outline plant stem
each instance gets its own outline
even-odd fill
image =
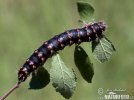
[[[0,100],[3,100],[16,89],[19,87],[21,82],[17,82],[10,90],[1,97],[0,96]]]

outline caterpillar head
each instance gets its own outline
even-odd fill
[[[18,74],[18,81],[21,82],[25,81],[27,78],[27,69],[22,67],[19,71]]]
[[[102,31],[105,31],[107,27],[106,23],[104,21],[100,21],[99,23],[98,21],[98,25]]]

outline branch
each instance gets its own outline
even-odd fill
[[[1,97],[0,96],[0,100],[3,100],[16,89],[19,87],[21,82],[17,82],[10,90]]]

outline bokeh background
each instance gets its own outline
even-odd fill
[[[76,5],[76,0],[0,0],[0,97],[17,81],[17,72],[20,67],[33,51],[41,45],[43,41],[50,39],[51,37],[64,31],[73,28],[80,27],[78,20],[79,18]],[[134,96],[134,43],[134,0],[82,0],[90,3],[95,9],[95,15],[94,17],[95,21],[103,20],[107,23],[108,27],[106,32],[106,36],[112,41],[116,49],[116,51],[113,55],[109,62],[102,64],[97,61],[93,56],[91,52],[91,43],[83,43],[82,46],[87,52],[94,65],[94,69],[95,73],[91,84],[87,83],[81,76],[78,70],[75,65],[73,56],[74,46],[70,47],[66,47],[60,54],[62,58],[68,67],[73,67],[76,73],[77,77],[77,86],[76,90],[74,94],[70,100],[95,100],[99,97],[98,90],[99,88],[103,88],[104,92],[108,89],[126,89],[126,93]],[[59,93],[55,92],[55,90],[50,83],[44,88],[40,90],[28,90],[28,86],[30,78],[22,84],[20,88],[13,92],[6,100],[65,100]],[[51,58],[45,65],[49,72]],[[93,21],[90,18],[89,21]]]

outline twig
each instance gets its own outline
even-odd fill
[[[21,82],[17,82],[10,90],[1,97],[0,96],[0,100],[3,100],[16,89],[19,87]]]

